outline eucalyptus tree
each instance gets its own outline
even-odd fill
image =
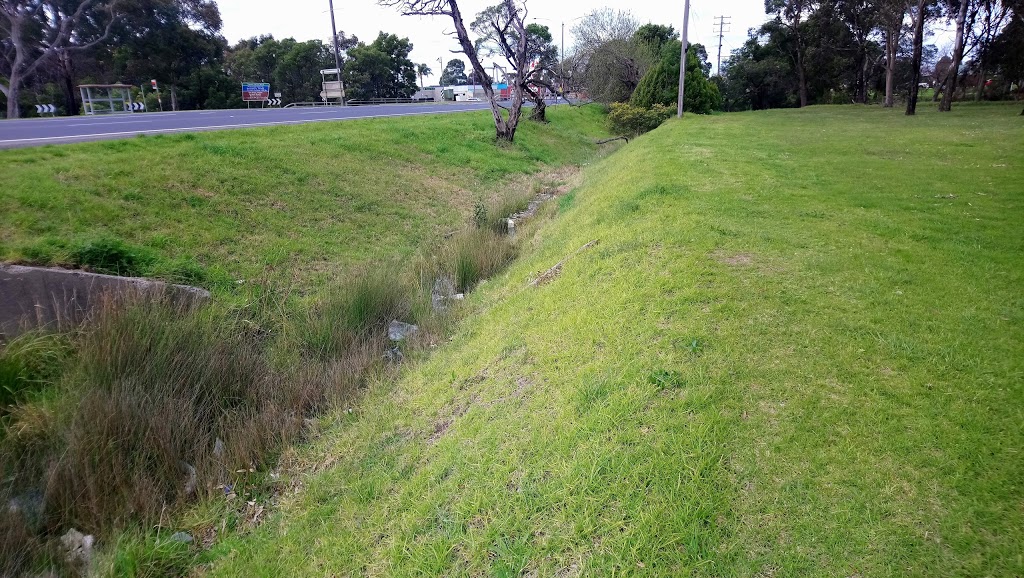
[[[798,91],[800,107],[805,107],[809,104],[806,59],[807,51],[804,24],[807,14],[813,11],[815,7],[814,0],[765,0],[765,9],[766,13],[777,17],[781,24],[788,29],[793,39],[793,51],[794,65],[798,78]]]
[[[7,99],[7,118],[18,118],[20,114],[18,103],[20,92],[26,81],[44,65],[61,54],[86,50],[105,40],[118,16],[119,0],[0,0],[0,34],[4,35],[0,43],[0,91]]]
[[[901,43],[904,36],[905,28],[904,23],[908,8],[907,0],[875,0],[877,12],[877,24],[883,37],[884,52],[885,88],[884,107],[894,107],[895,78]]]
[[[959,76],[959,72],[964,55],[967,29],[966,23],[968,11],[973,0],[949,0],[948,9],[956,14],[955,20],[956,28],[951,67],[946,80],[942,99],[939,107],[940,111],[947,112],[951,110],[953,96],[956,90]]]

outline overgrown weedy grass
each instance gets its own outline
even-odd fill
[[[218,543],[203,557],[217,576],[285,575],[588,576],[1012,576],[1024,573],[1024,429],[1024,242],[1019,229],[1024,216],[1024,130],[1017,106],[960,106],[948,115],[925,111],[915,117],[870,107],[831,107],[685,118],[647,134],[586,170],[583,186],[561,203],[555,220],[520,248],[522,258],[468,299],[472,311],[449,342],[397,381],[377,381],[355,413],[338,413],[302,453],[292,479],[301,483],[266,524]],[[561,261],[564,265],[536,287],[529,282]]]

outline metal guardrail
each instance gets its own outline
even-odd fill
[[[343,103],[335,102],[324,103],[323,101],[303,102],[297,102],[286,105],[282,108],[307,107],[327,107],[350,106],[363,106],[385,104],[404,104],[455,103],[455,101],[436,101],[432,99],[392,98],[376,98],[374,99],[350,100]],[[557,104],[558,102],[565,101],[575,104],[587,104],[589,100],[568,101],[563,95],[556,99],[552,98],[545,99],[550,103]],[[485,98],[474,101],[475,102],[488,102]],[[509,99],[503,99],[504,102]]]
[[[371,98],[373,99],[349,100],[346,104],[353,106],[386,104],[409,104],[428,103],[437,102],[432,98]]]
[[[310,102],[294,102],[288,104],[281,108],[308,107],[331,107],[344,106],[344,103],[336,102],[330,102],[326,103],[322,101],[314,101]]]

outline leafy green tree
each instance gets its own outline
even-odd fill
[[[320,70],[334,67],[333,48],[322,41],[314,39],[304,42],[289,42],[279,58],[273,72],[273,81],[280,90],[283,98],[293,102],[306,102],[319,100],[319,93],[322,88]]]
[[[451,59],[445,66],[442,72],[439,82],[442,86],[464,85],[469,83],[465,68],[465,63],[459,59]]]
[[[794,62],[794,68],[798,78],[798,91],[799,101],[801,108],[809,104],[808,85],[805,59],[806,55],[806,42],[804,21],[808,12],[813,11],[814,7],[814,0],[765,0],[764,4],[766,13],[775,16],[780,25],[786,28],[793,40],[790,44]]]
[[[346,67],[345,74],[347,91],[356,99],[383,98],[407,98],[416,92],[416,68],[409,55],[413,47],[408,38],[400,38],[395,35],[382,32],[370,45],[361,44],[349,51],[350,61]]]
[[[731,111],[788,107],[797,105],[795,76],[791,59],[787,55],[776,43],[771,35],[764,34],[763,29],[754,33],[723,65],[724,78],[723,93],[725,109]]]
[[[628,101],[650,66],[656,62],[656,53],[652,53],[646,46],[636,41],[636,33],[641,27],[628,11],[614,11],[608,8],[593,11],[582,18],[573,28],[573,33],[576,38],[575,70],[574,77],[593,100],[607,103]]]
[[[674,106],[678,99],[678,83],[682,42],[673,38],[661,44],[658,62],[648,70],[630,99],[631,104],[648,109],[657,103],[666,106]],[[686,111],[698,114],[709,114],[721,108],[721,96],[717,85],[709,79],[710,66],[705,48],[699,44],[691,44],[687,51],[686,86],[684,105]]]
[[[25,83],[43,66],[59,56],[67,59],[71,53],[84,51],[105,40],[117,18],[117,2],[92,0],[1,0],[0,5],[0,95],[6,98],[7,118],[16,118],[20,115],[19,94]]]
[[[123,0],[119,5],[122,15],[111,34],[110,44],[114,75],[120,78],[131,78],[134,84],[154,78],[170,91],[171,109],[178,110],[177,92],[183,82],[201,68],[221,68],[227,42],[219,35],[222,22],[218,7],[213,0]]]

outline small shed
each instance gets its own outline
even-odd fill
[[[133,109],[131,97],[131,85],[121,84],[84,84],[79,86],[80,93],[86,115],[132,113]]]

